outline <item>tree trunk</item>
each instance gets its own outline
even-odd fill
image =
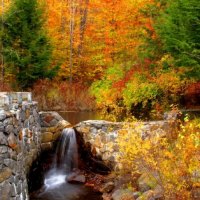
[[[78,47],[78,56],[81,57],[83,47],[84,37],[85,30],[87,21],[88,8],[89,0],[84,0],[84,2],[81,0],[80,1],[80,39],[80,43]],[[84,8],[83,5],[81,5],[82,4],[84,4]]]
[[[70,83],[72,83],[72,79],[73,79],[72,75],[73,61],[73,48],[74,36],[75,20],[76,5],[75,0],[71,0],[69,1],[70,17],[70,57],[69,61],[70,75]]]
[[[1,41],[1,80],[3,85],[4,83],[4,72],[5,74],[4,69],[4,62],[3,49],[4,51],[3,41]],[[1,22],[2,20],[2,25],[1,23],[2,29],[2,33],[4,30],[4,0],[2,0],[1,2],[2,10],[2,14],[1,12],[2,17]],[[3,38],[0,39],[3,40]]]

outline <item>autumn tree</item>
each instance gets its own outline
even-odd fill
[[[4,47],[3,54],[5,58],[5,62],[7,70],[10,70],[13,75],[15,75],[17,82],[18,86],[23,89],[32,86],[33,83],[39,79],[47,77],[52,77],[56,69],[50,70],[47,69],[50,63],[51,53],[51,46],[49,40],[43,27],[44,21],[43,9],[39,6],[37,0],[14,0],[4,18],[4,28],[5,29],[1,30],[2,34],[2,42]]]

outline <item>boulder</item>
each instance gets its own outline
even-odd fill
[[[154,196],[154,192],[151,190],[147,190],[149,191],[144,192],[141,196],[136,199],[137,200],[155,200]]]
[[[75,183],[84,184],[86,182],[86,178],[85,175],[81,174],[82,173],[78,170],[76,171],[75,171],[68,175],[66,179],[68,183]]]
[[[144,173],[139,177],[138,182],[139,191],[141,192],[145,192],[151,189],[154,189],[157,185],[156,179],[155,179],[153,175],[149,173],[150,174],[146,173]]]
[[[133,195],[133,191],[132,191],[128,189],[119,189],[115,191],[112,195],[112,199],[115,200],[125,200],[123,199],[130,200],[135,200],[134,196]]]

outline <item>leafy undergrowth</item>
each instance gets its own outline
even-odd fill
[[[39,102],[40,109],[45,110],[47,110],[52,109],[50,110],[65,111],[69,110],[78,111],[90,111],[95,109],[95,104],[94,99],[90,96],[88,92],[88,88],[82,83],[75,83],[69,84],[69,83],[65,81],[61,82],[46,80],[41,80],[36,83],[31,91],[32,91],[34,99],[35,100]]]
[[[200,119],[197,119],[190,121],[186,118],[184,123],[180,124],[180,129],[174,138],[168,137],[155,137],[146,139],[142,139],[141,136],[129,129],[128,132],[122,135],[119,140],[119,143],[121,155],[119,159],[122,166],[122,173],[127,173],[138,174],[138,173],[142,174],[147,173],[151,177],[153,177],[155,184],[155,188],[157,184],[162,188],[163,196],[165,200],[177,199],[175,200],[182,199],[180,200],[186,199],[188,200],[193,199],[192,194],[192,189],[200,187]]]
[[[11,87],[9,86],[10,85],[4,82],[0,81],[0,92],[6,92],[11,91]]]

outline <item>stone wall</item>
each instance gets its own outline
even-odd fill
[[[39,113],[40,117],[41,131],[42,135],[41,140],[41,145],[42,151],[51,150],[54,146],[54,145],[57,140],[61,135],[63,129],[66,128],[71,127],[71,124],[65,120],[56,112],[41,112]]]
[[[73,128],[77,131],[77,136],[82,138],[83,144],[83,148],[88,149],[91,153],[93,157],[104,162],[108,166],[112,169],[118,170],[118,165],[117,156],[119,152],[118,144],[117,140],[119,134],[123,133],[127,129],[131,129],[135,132],[138,132],[142,138],[157,137],[157,136],[162,137],[172,137],[175,132],[177,126],[175,121],[173,120],[154,121],[148,122],[123,123],[117,122],[111,122],[99,120],[88,120],[90,121],[85,121],[78,124]]]
[[[39,115],[37,102],[32,101],[31,97],[31,93],[21,92],[16,93],[0,93],[0,200],[28,200],[28,188],[26,176],[29,170],[32,163],[37,157],[41,150],[41,131]]]

